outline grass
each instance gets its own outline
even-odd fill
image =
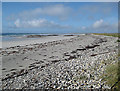
[[[114,86],[112,87],[116,89],[116,91],[120,91],[120,65],[119,61],[113,64],[108,65],[105,69],[105,73],[101,76],[102,80],[103,81],[107,83],[104,83],[110,86],[110,87]],[[118,57],[120,57],[120,54],[118,54]]]
[[[99,35],[103,35],[108,36],[119,37],[120,39],[120,33],[94,33],[92,34]]]
[[[107,84],[111,87],[116,83],[118,79],[118,74],[117,73],[118,69],[117,71],[118,67],[117,62],[116,64],[112,64],[107,66],[105,70],[105,72],[103,76],[103,81],[106,81],[106,85]]]
[[[120,38],[120,33],[92,33],[95,35],[100,35],[111,36]],[[120,42],[120,39],[118,39],[117,42]]]

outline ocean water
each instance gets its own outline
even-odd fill
[[[54,35],[55,34],[55,35],[71,35],[71,33],[65,33],[65,34],[56,34],[54,33],[54,34],[50,34],[50,33],[2,33],[2,34],[0,34],[0,37],[2,39],[2,41],[19,41],[19,40],[28,40],[28,39],[33,39],[33,38],[27,38],[28,35]],[[78,34],[72,33],[72,35],[79,35],[80,33],[77,33]],[[35,39],[35,38],[34,39]]]
[[[43,34],[33,33],[2,33],[1,35],[0,33],[0,38],[2,38],[2,41],[16,41],[23,40],[27,40],[29,38],[26,38],[26,36],[31,35],[45,35],[47,34]]]

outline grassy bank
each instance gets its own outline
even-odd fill
[[[111,64],[107,65],[107,68],[106,66],[105,71],[103,75],[101,77],[103,82],[104,80],[105,84],[109,85],[112,89],[116,89],[116,91],[120,91],[120,61],[119,63],[120,60],[117,59],[120,57],[120,53],[119,56],[115,59],[119,61],[118,62]],[[114,60],[113,59],[113,61],[114,61]]]
[[[105,72],[105,73],[102,77],[103,79],[102,80],[106,82],[105,84],[109,85],[109,86],[114,88],[119,89],[120,83],[118,80],[118,63],[114,63],[116,64],[111,64],[106,67]]]
[[[120,39],[120,33],[94,33],[92,34],[99,35],[103,35],[108,36],[119,37]]]

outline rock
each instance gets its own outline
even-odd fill
[[[78,51],[74,50],[76,51],[72,51],[71,53],[76,53]]]
[[[43,35],[28,35],[27,38],[36,38],[43,37]]]
[[[76,55],[70,55],[69,58],[69,60],[77,58],[76,57]]]
[[[93,42],[96,44],[102,43],[103,42],[107,42],[107,39],[105,38],[100,38],[98,39],[97,39]]]
[[[53,60],[52,63],[55,63],[61,61],[59,60]]]
[[[89,49],[94,48],[98,46],[100,45],[90,45],[92,46],[89,45],[84,48]]]
[[[46,67],[44,66],[44,65],[40,67],[42,68]]]
[[[87,49],[84,48],[81,48],[77,49],[77,51],[83,51]]]

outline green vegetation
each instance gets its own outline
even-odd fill
[[[118,73],[117,75],[118,68],[118,64],[117,63],[115,64],[111,64],[107,66],[105,72],[103,76],[103,81],[106,81],[106,85],[107,83],[111,88],[118,80]],[[116,87],[116,86],[115,85],[115,87]]]
[[[116,63],[108,65],[105,70],[105,73],[101,76],[102,80],[102,81],[107,82],[104,84],[106,84],[113,88],[114,89],[116,89],[116,91],[120,91],[120,63],[118,62],[116,62]],[[120,57],[120,54],[117,56]],[[117,59],[118,59],[118,58],[117,57]]]
[[[92,34],[99,35],[103,35],[108,36],[119,37],[120,39],[120,33],[94,33]]]
[[[120,38],[120,33],[92,33],[96,35],[100,35],[111,36]],[[120,39],[118,39],[117,42],[120,42]]]

